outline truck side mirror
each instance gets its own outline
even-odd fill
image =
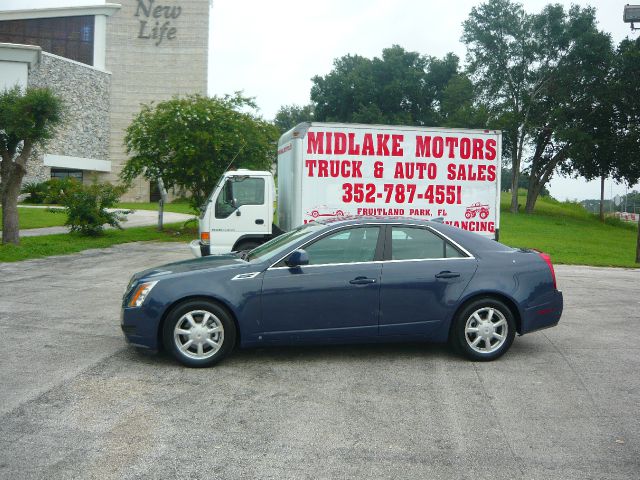
[[[291,253],[285,262],[285,264],[291,268],[293,268],[309,264],[309,257],[306,251],[302,249],[298,249]]]

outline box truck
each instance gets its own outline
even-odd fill
[[[199,221],[200,238],[191,243],[192,252],[198,256],[251,249],[281,233],[312,221],[330,217],[365,216],[395,216],[437,220],[496,239],[499,232],[501,131],[313,122],[300,124],[281,136],[277,149],[277,199],[273,175],[267,171],[232,170],[223,175],[202,210]],[[277,203],[277,226],[272,222]]]

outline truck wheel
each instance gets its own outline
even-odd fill
[[[488,217],[489,213],[489,211],[485,209],[484,209],[480,211],[480,218],[482,219],[486,219]]]
[[[235,250],[239,252],[247,252],[251,250],[252,250],[260,245],[261,244],[255,241],[244,241],[240,243],[239,243]]]
[[[215,303],[205,300],[191,300],[183,303],[174,308],[168,315],[163,327],[163,340],[165,348],[181,363],[190,367],[208,367],[214,365],[231,352],[235,344],[236,336],[236,329],[235,324],[226,311]]]

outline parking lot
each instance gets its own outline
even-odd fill
[[[164,355],[143,354],[126,345],[119,327],[119,301],[130,274],[147,267],[191,256],[186,246],[178,244],[127,244],[106,249],[0,266],[0,478],[201,478],[205,479],[276,478],[547,479],[636,479],[640,477],[640,270],[557,266],[558,283],[565,296],[565,313],[558,327],[517,338],[510,352],[494,363],[471,363],[456,356],[444,346],[419,344],[265,349],[238,351],[213,369],[186,369]]]

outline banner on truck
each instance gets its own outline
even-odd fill
[[[398,216],[430,219],[441,217],[445,223],[494,238],[499,224],[500,134],[494,131],[469,131],[449,129],[419,129],[402,127],[376,128],[318,125],[309,129],[303,143],[303,168],[302,181],[304,222],[328,216]]]

